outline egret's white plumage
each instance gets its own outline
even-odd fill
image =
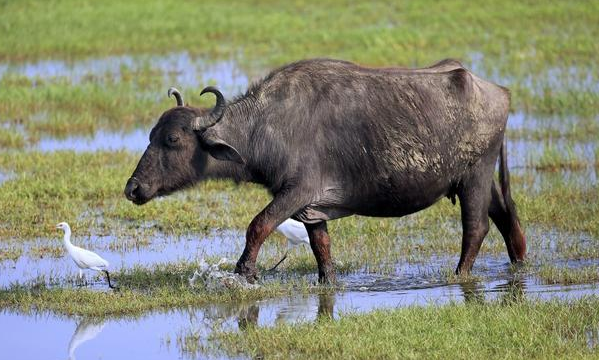
[[[308,245],[310,244],[309,237],[304,224],[301,222],[291,219],[287,219],[276,228],[277,231],[287,238],[288,242],[288,247],[291,248],[296,245],[299,245],[303,243]]]
[[[309,237],[306,229],[304,223],[291,219],[287,219],[275,229],[284,236],[285,236],[288,242],[286,252],[282,259],[272,268],[268,271],[273,271],[285,260],[287,256],[289,251],[295,246],[299,245],[304,244],[310,245]]]
[[[109,274],[107,270],[109,263],[94,252],[90,251],[74,245],[70,242],[71,232],[70,226],[65,222],[58,223],[56,228],[64,230],[64,244],[65,248],[75,263],[79,268],[79,278],[82,278],[84,269],[89,269],[97,271],[104,272],[107,276],[109,287],[114,288],[111,284]]]

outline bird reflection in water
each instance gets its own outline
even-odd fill
[[[89,319],[82,319],[78,324],[70,340],[68,348],[69,360],[75,360],[75,350],[83,343],[93,339],[104,329],[105,323],[100,321]]]

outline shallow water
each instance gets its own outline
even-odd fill
[[[137,129],[130,132],[118,133],[101,130],[97,131],[93,136],[73,136],[61,139],[52,137],[41,138],[39,142],[32,148],[44,152],[50,152],[64,150],[72,150],[78,152],[87,152],[104,151],[125,150],[142,153],[149,144],[149,134],[151,129]]]
[[[532,275],[511,268],[506,254],[490,255],[483,252],[478,258],[473,272],[481,281],[459,284],[448,284],[443,271],[457,263],[458,254],[430,256],[418,262],[400,261],[389,275],[382,275],[361,270],[338,276],[340,287],[334,292],[323,294],[298,294],[291,296],[239,303],[217,303],[202,307],[177,309],[166,312],[150,312],[138,318],[125,317],[100,319],[58,316],[51,314],[21,313],[6,311],[0,313],[0,329],[12,329],[0,338],[0,347],[7,359],[53,358],[121,358],[123,349],[127,349],[127,356],[132,358],[165,359],[226,358],[210,335],[214,330],[241,331],[250,324],[264,327],[284,323],[311,322],[322,316],[338,319],[349,313],[364,313],[377,309],[389,309],[407,306],[441,305],[453,301],[478,303],[493,300],[509,302],[525,299],[575,299],[590,295],[599,296],[599,283],[578,285],[545,285]],[[111,236],[93,236],[74,240],[78,244],[96,251],[109,260],[115,269],[177,261],[195,261],[202,258],[218,258],[224,256],[234,260],[241,253],[243,242],[242,232],[215,232],[205,237],[185,236],[175,238],[161,235],[155,236],[150,244],[136,244],[134,239],[117,239]],[[13,281],[23,282],[51,273],[59,286],[74,286],[63,282],[65,277],[74,278],[78,268],[66,257],[37,259],[23,255],[17,262],[5,261],[0,263],[2,287]],[[564,241],[572,241],[568,234],[529,229],[531,268],[548,263],[558,266],[574,268],[596,264],[597,259],[570,259],[557,257]],[[284,271],[262,277],[265,283],[295,278],[299,275]],[[54,244],[61,247],[59,236],[55,239],[39,239],[27,246]],[[577,243],[593,243],[594,239],[574,233]],[[88,286],[103,291],[108,289],[103,279]],[[315,271],[303,276],[310,282],[316,282]],[[593,344],[595,332],[589,331],[589,342]],[[38,346],[29,346],[34,340]]]
[[[311,322],[322,316],[331,316],[337,319],[346,313],[363,313],[378,308],[393,308],[412,305],[444,304],[452,301],[481,302],[490,300],[517,301],[524,298],[553,299],[571,299],[589,295],[599,295],[599,284],[573,285],[544,285],[532,275],[514,274],[505,255],[495,256],[481,254],[475,265],[475,274],[485,280],[464,284],[448,284],[442,271],[457,264],[457,254],[453,256],[431,257],[419,263],[399,262],[388,276],[361,271],[338,276],[343,289],[331,294],[300,295],[238,304],[213,304],[207,307],[148,313],[140,318],[83,319],[42,314],[33,315],[5,312],[0,314],[0,348],[4,357],[14,359],[51,358],[142,358],[146,359],[219,358],[218,345],[208,339],[214,329],[238,331],[248,325],[271,326],[280,323]],[[165,84],[183,87],[200,87],[212,81],[226,92],[239,92],[248,85],[248,77],[236,61],[209,62],[184,52],[164,55],[116,56],[71,62],[50,60],[21,64],[0,64],[0,77],[10,74],[45,80],[63,79],[77,85],[93,77],[95,82],[103,78],[119,81],[124,71],[155,70],[163,77]],[[133,241],[121,241],[110,236],[92,236],[77,243],[99,253],[110,262],[113,270],[180,261],[192,262],[200,258],[224,256],[236,260],[243,247],[243,235],[237,232],[218,232],[202,238],[156,236],[151,243],[137,246]],[[541,188],[549,181],[565,181],[587,186],[597,186],[597,169],[591,166],[580,171],[564,170],[553,173],[534,172],[530,169],[549,146],[596,163],[597,143],[556,139],[541,141],[522,139],[508,142],[509,163],[515,174],[535,177],[533,188]],[[68,256],[35,258],[24,254],[16,261],[0,261],[0,288],[15,282],[24,283],[38,279],[65,287],[64,278],[73,279],[79,270]],[[118,133],[101,130],[92,136],[74,136],[63,139],[43,138],[32,148],[45,152],[71,150],[88,152],[123,149],[141,153],[147,146],[149,129],[138,129],[128,133]],[[598,259],[558,259],[552,255],[573,243],[564,240],[565,234],[544,232],[536,237],[545,241],[532,242],[531,254],[550,254],[535,259],[537,265],[543,263],[576,268],[596,264]],[[565,133],[577,119],[539,119],[517,113],[510,115],[509,128],[531,130],[541,126],[549,126]],[[578,86],[599,91],[599,84],[584,76],[577,68],[564,72],[548,71],[549,81],[562,86],[564,75],[583,79]],[[39,239],[25,247],[26,254],[31,246],[62,246],[58,235],[56,239]],[[589,347],[597,347],[598,329],[589,329],[587,335]],[[508,86],[514,80],[493,72],[488,78]],[[578,243],[594,246],[596,240],[574,233]],[[283,273],[265,277],[265,282],[290,275]],[[525,81],[535,91],[542,91],[531,78]],[[107,284],[100,280],[89,287],[105,289]],[[0,183],[11,178],[12,174],[0,172]],[[315,282],[315,273],[305,276]],[[87,273],[88,280],[96,274]],[[190,337],[190,343],[181,340]]]
[[[527,88],[537,95],[542,95],[546,92],[554,92],[568,90],[578,91],[599,92],[599,83],[595,69],[574,66],[564,67],[550,67],[540,72],[536,69],[522,69],[526,73],[518,75],[513,73],[509,74],[504,73],[500,73],[496,66],[489,68],[488,64],[485,60],[484,54],[479,52],[472,52],[469,57],[470,61],[464,61],[464,65],[474,73],[483,78],[503,86],[510,87],[514,85],[522,86]],[[494,63],[498,59],[492,59],[489,63]]]
[[[12,178],[13,176],[13,175],[7,172],[4,172],[0,171],[0,184],[1,184],[6,181]]]
[[[539,160],[545,152],[555,150],[565,156],[573,156],[573,159],[584,161],[589,167],[593,167],[596,162],[595,155],[599,146],[598,142],[587,141],[583,142],[574,141],[570,141],[563,139],[555,139],[542,141],[534,140],[519,139],[508,141],[508,159],[510,166],[515,168],[524,167],[532,167],[539,164]]]
[[[188,87],[200,88],[214,82],[223,90],[229,92],[238,92],[245,88],[249,82],[248,77],[235,60],[210,61],[198,56],[194,56],[187,52],[174,52],[163,55],[150,54],[146,55],[127,55],[102,57],[71,61],[63,60],[43,60],[32,62],[0,63],[0,77],[10,74],[27,77],[33,80],[38,79],[44,80],[59,79],[66,79],[73,84],[78,84],[93,77],[93,81],[99,81],[103,76],[115,81],[120,81],[124,71],[134,72],[146,69],[162,74],[165,84],[183,88]]]
[[[524,134],[532,132],[540,133],[541,131],[552,134],[552,136],[547,136],[548,139],[552,137],[562,138],[566,137],[578,128],[583,127],[589,123],[598,120],[591,118],[584,118],[573,116],[568,116],[548,115],[544,116],[529,114],[521,111],[517,111],[509,114],[507,126],[508,130]]]
[[[139,266],[149,269],[158,264],[181,262],[193,264],[201,259],[219,259],[224,257],[235,263],[242,252],[245,242],[243,231],[229,230],[214,231],[206,235],[166,235],[156,231],[148,224],[152,232],[146,233],[142,228],[138,235],[118,237],[113,235],[77,237],[73,236],[71,241],[76,245],[96,252],[110,263],[110,272]],[[376,255],[382,263],[352,270],[353,274],[345,275],[345,286],[352,288],[364,287],[372,291],[399,287],[404,288],[425,287],[445,282],[442,272],[455,267],[459,254],[411,252],[408,258],[401,256],[402,248],[432,241],[426,231],[416,231],[412,235],[400,236],[394,241],[398,249],[391,249],[385,254]],[[16,260],[0,261],[0,288],[7,287],[14,283],[24,284],[41,282],[55,286],[73,286],[73,282],[78,274],[78,268],[63,248],[62,233],[57,232],[55,238],[42,238],[26,241],[4,241],[0,246],[0,250],[19,248],[23,250],[22,255]],[[549,264],[574,268],[598,264],[597,239],[585,233],[573,233],[527,226],[526,231],[529,258],[533,267]],[[499,234],[491,233],[485,243],[500,244],[498,254],[490,253],[483,248],[473,268],[477,276],[481,276],[488,280],[502,279],[509,275],[511,270]],[[280,235],[276,238],[271,237],[260,250],[260,265],[265,266],[282,255],[286,243]],[[92,288],[105,289],[104,277],[92,271],[83,271]],[[291,252],[289,256],[293,257],[311,253],[309,246],[297,246]],[[445,228],[455,228],[455,241],[459,242],[460,224],[456,221],[439,225]],[[294,278],[299,276],[288,269],[271,276],[278,279],[288,277]],[[408,227],[410,218],[400,218],[397,226]],[[315,282],[316,269],[308,274]],[[334,242],[341,235],[332,234]],[[374,273],[384,273],[389,275],[378,275]]]
[[[510,275],[506,278],[482,283],[472,283],[453,285],[446,284],[410,287],[386,285],[377,289],[373,287],[352,285],[356,279],[340,278],[340,282],[347,284],[347,289],[336,293],[301,295],[250,302],[218,304],[197,308],[175,309],[171,311],[149,313],[140,318],[113,318],[101,319],[69,317],[62,317],[46,314],[29,315],[7,312],[0,313],[0,325],[12,329],[0,338],[0,345],[5,356],[12,359],[53,358],[120,358],[124,356],[121,349],[127,349],[127,357],[148,359],[211,358],[229,358],[219,351],[219,345],[209,337],[214,330],[239,331],[252,324],[263,327],[284,323],[312,322],[321,317],[332,317],[338,319],[347,313],[363,313],[378,309],[387,309],[415,305],[441,305],[452,301],[480,303],[491,300],[510,302],[527,299],[574,299],[599,293],[599,285],[548,286],[539,284],[532,278],[519,279],[517,275]],[[588,340],[594,341],[591,331]],[[39,346],[30,346],[33,340]]]
[[[240,254],[243,248],[243,238],[240,233],[233,231],[223,231],[213,233],[205,237],[187,236],[165,236],[158,234],[153,235],[151,243],[136,244],[134,239],[118,239],[113,236],[91,236],[85,239],[71,239],[74,244],[96,252],[110,263],[110,271],[137,266],[150,267],[157,264],[162,264],[180,261],[193,262],[205,257],[227,257],[234,259]],[[13,283],[45,282],[47,284],[63,283],[65,278],[71,278],[78,275],[78,268],[63,248],[61,233],[54,239],[39,239],[22,245],[25,253],[16,261],[10,260],[0,261],[0,288],[8,286]],[[33,247],[54,247],[59,257],[47,255],[42,258],[34,257],[31,253]],[[85,277],[89,280],[94,277],[99,276],[93,271],[84,271]],[[103,280],[91,286],[104,288]],[[7,247],[18,245],[7,243]]]
[[[540,186],[544,180],[551,178],[558,178],[582,186],[596,186],[598,177],[596,165],[599,161],[596,157],[599,151],[597,142],[589,141],[577,141],[564,138],[541,140],[520,139],[508,140],[508,164],[510,169],[515,175],[526,176],[532,176],[536,178],[535,182]],[[86,152],[124,150],[140,154],[144,151],[149,143],[148,136],[151,129],[138,129],[128,132],[115,132],[100,130],[91,136],[79,135],[63,138],[43,137],[29,149],[45,152],[51,152],[65,150],[70,150],[78,152]],[[582,162],[583,167],[570,170],[567,166],[557,171],[548,172],[544,171],[537,171],[533,168],[539,165],[546,151],[558,152],[564,155],[563,161],[569,159]],[[519,120],[509,126],[513,129],[520,129],[529,125],[522,125],[527,121]],[[4,174],[0,173],[0,183],[9,177]]]
[[[124,71],[136,71],[146,69],[162,75],[165,86],[191,87],[198,88],[212,82],[217,84],[223,91],[230,93],[240,93],[249,85],[249,77],[236,60],[208,61],[204,58],[185,52],[174,52],[165,55],[149,54],[112,56],[71,61],[65,60],[45,60],[22,63],[0,63],[0,77],[10,74],[45,80],[54,79],[65,79],[74,84],[91,79],[100,82],[103,76],[119,82]],[[112,150],[123,149],[140,153],[148,144],[149,129],[138,129],[134,131],[123,133],[101,130],[92,136],[84,136],[78,135],[66,138],[43,137],[31,149],[46,151],[68,150],[83,151]],[[589,142],[583,143],[573,142],[563,139],[554,139],[549,142],[530,140],[509,141],[509,158],[512,167],[517,168],[534,165],[549,145],[559,150],[568,151],[592,164],[596,153],[596,143]],[[508,126],[510,130],[533,130],[538,127],[553,128],[560,132],[566,132],[580,120],[573,118],[566,119],[558,117],[539,118],[519,112],[510,115]],[[497,73],[485,74],[483,66],[484,59],[482,54],[473,53],[471,67],[476,72],[481,73],[495,81],[506,80]],[[580,78],[582,72],[575,68],[569,70],[549,71],[551,81],[564,78]],[[587,87],[592,85],[587,78],[585,81],[576,81],[580,86]],[[48,116],[42,112],[40,116]]]

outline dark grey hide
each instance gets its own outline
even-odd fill
[[[453,60],[445,60],[431,67],[422,69],[368,68],[339,60],[317,59],[297,62],[271,72],[266,78],[250,87],[246,94],[228,103],[221,98],[211,111],[181,105],[164,113],[150,135],[151,143],[124,190],[127,198],[139,204],[188,186],[208,177],[225,178],[262,184],[270,190],[274,198],[248,227],[245,249],[235,269],[252,281],[256,276],[255,262],[261,245],[274,228],[289,216],[306,224],[319,268],[319,280],[330,283],[335,280],[326,221],[355,214],[382,217],[398,217],[425,209],[444,197],[459,198],[463,225],[462,252],[457,271],[470,271],[488,227],[490,217],[503,234],[512,263],[525,258],[525,241],[509,191],[509,177],[503,143],[510,101],[509,90],[479,78]],[[500,155],[500,186],[493,179],[495,165]],[[221,96],[215,88],[207,88],[208,92]]]

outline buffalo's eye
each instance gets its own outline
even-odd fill
[[[179,140],[179,136],[178,136],[174,134],[169,134],[167,138],[168,142],[172,144],[177,143]]]

